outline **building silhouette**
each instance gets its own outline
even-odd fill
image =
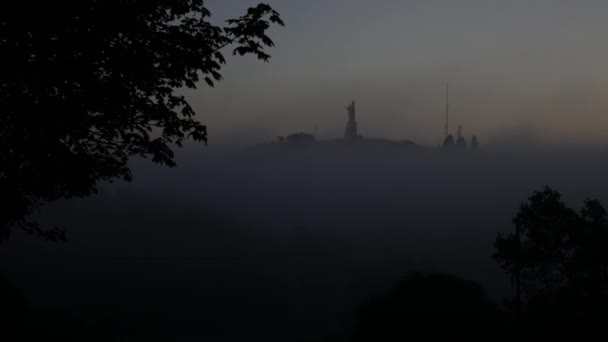
[[[455,143],[454,141],[454,137],[450,134],[448,134],[445,138],[443,143],[443,147],[445,148],[449,148],[453,147]]]
[[[452,148],[459,150],[465,150],[467,149],[474,150],[478,149],[479,145],[478,139],[474,134],[471,139],[470,144],[467,144],[467,141],[463,134],[462,125],[459,124],[457,134],[455,139],[452,134],[447,134],[443,142],[442,147],[451,149]]]
[[[476,136],[474,135],[471,140],[470,147],[471,150],[477,150],[479,146],[478,140]]]
[[[466,149],[467,147],[467,143],[463,135],[462,134],[462,125],[459,125],[458,128],[457,136],[456,145],[459,149]]]
[[[311,134],[305,133],[295,133],[288,136],[287,135],[286,141],[289,146],[296,146],[298,147],[315,145],[316,141],[315,137]]]

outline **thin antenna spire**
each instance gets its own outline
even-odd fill
[[[449,134],[449,83],[446,83],[446,112],[445,131],[445,137],[446,139]]]

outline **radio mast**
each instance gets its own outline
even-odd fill
[[[445,134],[444,138],[448,138],[447,137],[449,134],[449,83],[446,83],[446,113],[445,130]]]

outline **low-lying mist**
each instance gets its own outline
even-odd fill
[[[226,340],[240,336],[265,336],[274,341],[294,336],[316,338],[349,334],[358,306],[373,295],[386,291],[406,271],[419,270],[451,273],[480,282],[498,303],[512,294],[509,280],[492,260],[493,244],[498,232],[512,231],[511,220],[523,200],[546,184],[560,191],[568,204],[578,209],[587,196],[608,202],[608,170],[607,149],[555,148],[509,145],[482,146],[478,151],[453,151],[415,147],[365,150],[354,147],[324,148],[322,144],[304,148],[257,147],[227,154],[190,148],[180,152],[177,168],[167,169],[139,160],[133,162],[135,183],[102,184],[99,196],[47,205],[40,215],[43,224],[67,229],[68,243],[52,244],[16,234],[2,249],[1,269],[19,284],[33,304],[67,310],[93,322],[106,315],[132,329],[158,336],[209,337]],[[236,323],[246,330],[233,329]]]

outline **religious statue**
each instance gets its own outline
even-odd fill
[[[346,108],[348,112],[348,122],[346,127],[344,139],[347,140],[354,140],[358,138],[357,124],[356,119],[356,111],[355,102],[353,101],[350,105],[346,107]]]

